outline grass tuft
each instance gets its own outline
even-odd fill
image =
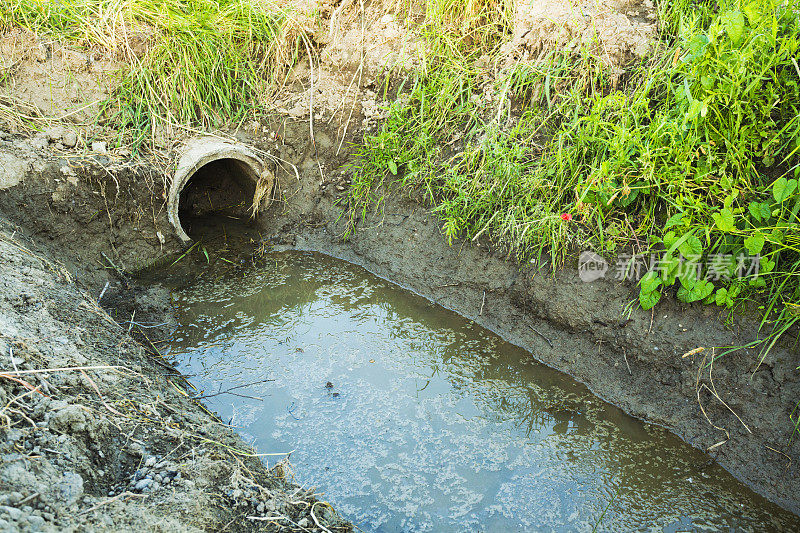
[[[353,223],[395,186],[423,197],[443,221],[446,238],[485,236],[513,251],[521,260],[547,254],[557,265],[584,246],[610,255],[629,249],[657,254],[659,268],[641,280],[639,305],[651,309],[667,291],[683,302],[702,302],[730,309],[752,302],[762,317],[761,359],[800,318],[800,67],[796,59],[800,45],[800,20],[797,1],[717,2],[659,2],[662,33],[651,57],[626,65],[622,75],[608,69],[588,51],[551,53],[540,61],[512,67],[490,87],[474,64],[476,54],[496,51],[495,43],[483,41],[484,50],[466,47],[455,37],[428,37],[432,49],[443,52],[412,80],[408,93],[392,105],[382,130],[366,136],[354,172],[349,200]]]
[[[106,107],[104,120],[110,124],[122,126],[135,133],[137,142],[155,138],[173,125],[184,125],[205,128],[216,127],[255,115],[296,59],[302,33],[291,15],[274,2],[261,0],[71,0],[60,2],[45,0],[11,0],[0,7],[0,30],[20,25],[42,36],[48,36],[90,51],[98,51],[123,62],[117,89]]]

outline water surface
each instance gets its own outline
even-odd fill
[[[573,379],[537,363],[532,355],[466,319],[348,263],[315,253],[270,253],[262,266],[232,268],[226,273],[203,276],[174,291],[180,326],[170,350],[196,386],[208,394],[264,379],[275,379],[210,398],[207,403],[263,453],[289,452],[300,483],[317,488],[336,509],[366,531],[394,532],[409,531],[753,531],[798,529],[798,519],[752,492],[706,457],[663,430],[635,420],[595,397]]]

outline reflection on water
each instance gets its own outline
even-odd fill
[[[263,400],[225,394],[207,401],[263,453],[295,450],[291,457],[301,483],[316,486],[337,509],[367,531],[580,531],[603,530],[689,531],[797,529],[798,519],[751,492],[718,466],[706,466],[706,457],[662,430],[638,422],[595,397],[570,378],[537,363],[530,354],[469,321],[347,263],[317,254],[289,252],[269,254],[266,266],[197,281],[174,292],[180,326],[170,352],[179,355],[181,369],[208,393],[268,378],[276,380],[236,390]]]

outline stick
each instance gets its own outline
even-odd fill
[[[78,513],[78,515],[81,515],[89,513],[101,507],[102,506],[117,500],[123,497],[131,497],[146,498],[148,495],[141,494],[137,494],[127,491],[115,496],[107,499],[97,504],[90,508]]]
[[[127,278],[123,270],[118,267],[105,253],[101,251],[101,256],[107,261],[117,274],[119,276],[124,280],[127,282]]]
[[[623,353],[624,359],[626,363],[627,368],[629,372],[629,375],[632,375],[632,372],[627,359],[626,353],[626,349],[624,347],[623,349]]]
[[[321,504],[320,502],[316,502],[311,506],[310,513],[310,514],[315,524],[320,528],[326,533],[331,533],[330,530],[325,527],[321,525],[314,513],[314,508],[317,504]]]
[[[531,330],[545,340],[552,349],[553,347],[553,343],[543,334],[531,326],[526,324]]]
[[[98,304],[104,295],[110,284],[110,283],[108,280],[105,284],[105,285],[97,299]]]
[[[486,293],[486,291],[483,291],[483,294],[482,301],[479,313],[478,317],[479,316],[481,316],[484,308]]]
[[[230,391],[245,387],[251,386],[257,384],[268,382],[275,381],[274,379],[265,379],[249,383],[240,385],[232,387],[224,391],[221,391],[213,394],[197,396],[192,398],[192,399],[196,400],[209,398],[223,394],[229,393],[233,394]],[[257,399],[261,400],[261,398],[253,398]]]

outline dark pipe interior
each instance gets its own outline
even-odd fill
[[[256,185],[256,177],[252,168],[241,161],[234,159],[220,159],[208,163],[200,168],[193,174],[180,194],[178,213],[182,227],[192,239],[199,235],[211,220],[223,218],[232,222],[237,221],[247,225],[251,222],[250,213]]]

